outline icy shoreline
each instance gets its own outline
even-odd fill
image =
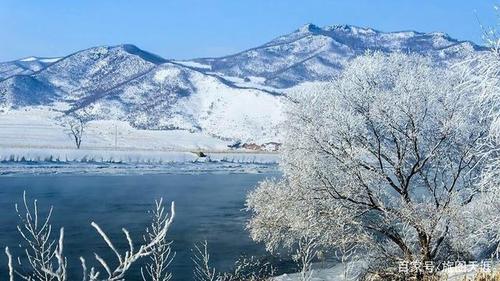
[[[174,163],[197,162],[221,162],[242,163],[265,164],[276,164],[279,159],[279,154],[275,153],[264,153],[240,151],[212,152],[202,151],[207,157],[199,157],[196,150],[190,151],[147,150],[124,150],[102,149],[80,149],[58,148],[4,148],[0,147],[0,162],[6,163],[7,162],[77,162],[81,163],[92,162],[100,163],[157,164]]]
[[[160,174],[171,173],[188,174],[211,173],[257,173],[278,172],[278,164],[279,155],[270,153],[234,153],[230,152],[220,153],[206,153],[206,157],[200,157],[191,152],[159,151],[106,151],[90,150],[58,149],[9,149],[9,151],[0,151],[0,176],[55,174],[113,174],[117,175],[138,174]]]
[[[245,173],[280,173],[277,164],[243,164],[223,162],[216,163],[211,162],[209,163],[175,163],[158,165],[152,164],[144,164],[136,165],[132,164],[86,163],[38,163],[34,164],[30,163],[0,163],[0,177],[5,176],[51,175],[72,175],[76,174],[83,175],[119,175],[164,174],[222,174]]]

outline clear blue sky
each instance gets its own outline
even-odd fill
[[[62,56],[81,49],[99,45],[114,45],[128,42],[167,58],[189,58],[226,55],[264,43],[275,37],[292,31],[306,23],[313,23],[320,26],[336,24],[350,24],[370,27],[384,31],[412,30],[428,32],[433,31],[445,32],[458,39],[469,40],[481,43],[481,32],[476,16],[485,24],[493,24],[495,16],[493,9],[498,0],[277,0],[146,0],[139,1],[95,0],[0,0],[0,61],[11,60],[31,55],[42,56]]]

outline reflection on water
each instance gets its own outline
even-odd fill
[[[109,235],[117,247],[125,250],[127,245],[120,228],[127,227],[137,244],[141,239],[143,231],[150,221],[148,210],[153,207],[154,200],[162,196],[168,205],[171,200],[176,202],[176,217],[168,238],[174,240],[173,248],[177,255],[171,267],[175,280],[192,280],[192,272],[191,250],[194,242],[208,240],[213,264],[222,270],[228,269],[237,257],[243,254],[260,256],[265,255],[264,247],[251,241],[245,228],[247,215],[243,208],[246,193],[259,181],[267,177],[275,177],[279,174],[222,174],[180,175],[170,174],[166,175],[95,176],[40,176],[0,177],[0,246],[10,246],[13,252],[19,252],[18,246],[20,239],[16,229],[17,218],[13,204],[22,201],[22,190],[26,190],[29,197],[38,199],[41,210],[46,210],[50,205],[54,205],[53,224],[56,229],[65,226],[65,253],[69,260],[70,271],[76,275],[70,276],[70,280],[79,280],[81,271],[78,262],[78,256],[84,256],[88,263],[93,260],[92,250],[110,260],[114,260],[114,256],[90,225],[91,220],[97,222]],[[6,257],[0,255],[0,280],[6,280]],[[127,280],[140,280],[137,266]]]

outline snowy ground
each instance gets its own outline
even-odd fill
[[[310,281],[327,281],[325,280],[331,281],[344,280],[343,273],[344,272],[342,263],[329,268],[323,269],[314,269],[310,274],[311,278]],[[273,281],[300,281],[302,277],[300,273],[294,273],[292,274],[286,274],[273,278]]]
[[[86,128],[81,148],[86,149],[150,150],[189,151],[202,149],[203,150],[218,151],[227,150],[227,146],[230,142],[221,140],[204,134],[178,130],[174,131],[156,131],[135,129],[125,122],[112,120],[106,121],[91,121]],[[71,149],[75,146],[65,127],[55,119],[62,114],[47,107],[37,107],[8,111],[0,114],[0,149],[13,148],[58,148]]]
[[[7,174],[22,172],[51,172],[58,168],[64,171],[70,170],[87,169],[95,170],[101,164],[106,164],[106,171],[118,170],[123,171],[129,168],[141,166],[141,171],[170,170],[165,165],[184,163],[196,163],[194,170],[199,170],[198,164],[204,163],[204,169],[213,168],[217,170],[225,167],[230,171],[235,170],[229,164],[245,164],[268,165],[277,163],[279,156],[275,153],[258,153],[254,151],[231,150],[227,146],[233,142],[223,140],[201,133],[193,133],[181,130],[167,131],[137,130],[125,122],[113,120],[91,121],[85,131],[81,149],[76,149],[72,139],[68,134],[67,129],[56,119],[62,114],[57,110],[46,107],[36,107],[19,110],[12,110],[0,113],[0,174]],[[203,151],[208,157],[202,158],[195,155],[196,151]],[[65,163],[73,163],[73,165],[65,165]],[[193,165],[185,169],[193,169]],[[145,165],[155,165],[147,168]]]
[[[347,278],[344,278],[344,267],[341,263],[331,267],[319,269],[314,269],[311,274],[311,278],[310,281],[343,281]],[[472,280],[475,275],[476,271],[472,269],[464,267],[453,267],[439,273],[441,274],[442,281],[462,281],[466,277]],[[272,281],[298,281],[302,280],[300,273],[296,273],[292,274],[286,274],[276,277],[274,277]],[[492,265],[492,272],[500,270],[497,264]],[[351,276],[346,279],[350,280],[356,280],[356,278],[351,275]],[[352,265],[349,266],[352,268]]]

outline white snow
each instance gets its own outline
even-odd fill
[[[153,150],[176,151],[207,150],[215,151],[226,150],[229,143],[202,133],[191,133],[187,131],[177,130],[167,131],[139,130],[122,121],[110,120],[91,121],[85,130],[82,149],[109,149],[132,150]],[[11,110],[0,114],[0,149],[5,148],[59,148],[70,149],[74,147],[73,141],[64,126],[57,119],[62,113],[48,107],[34,107],[21,110]]]
[[[19,61],[26,62],[32,62],[37,61],[45,63],[52,63],[57,61],[61,59],[60,57],[50,58],[42,58],[31,56],[19,60]]]
[[[344,265],[340,263],[333,266],[325,268],[313,268],[318,265],[313,265],[312,272],[308,272],[311,276],[310,281],[344,281]],[[285,274],[273,278],[272,281],[300,281],[302,277],[300,273],[294,273],[292,274]],[[352,274],[348,274],[348,280],[356,280]],[[347,265],[352,266],[353,265]]]
[[[199,162],[213,162],[251,164],[275,164],[278,160],[278,155],[274,153],[258,153],[251,151],[231,151],[227,146],[232,143],[201,133],[192,133],[181,130],[160,131],[148,130],[139,130],[130,126],[127,122],[112,120],[103,120],[90,122],[84,132],[81,149],[76,149],[72,139],[68,134],[67,129],[56,119],[63,114],[53,108],[60,110],[66,108],[62,103],[51,108],[45,106],[6,111],[0,114],[0,162],[15,163],[38,162],[63,163],[67,162],[94,163],[157,164]],[[204,151],[209,157],[201,158],[196,155],[196,151]]]
[[[58,57],[56,58],[44,58],[38,59],[42,62],[47,63],[52,63],[57,61],[61,59],[62,58]]]
[[[200,62],[190,61],[173,61],[176,63],[189,67],[205,69],[211,69],[211,66],[206,64],[198,63]]]
[[[21,59],[19,60],[25,62],[31,61],[34,61],[39,60],[35,57],[31,56],[32,57],[28,57]]]
[[[280,142],[277,127],[283,119],[283,98],[255,89],[237,89],[222,83],[216,78],[194,71],[189,70],[183,73],[188,77],[191,86],[197,89],[188,96],[179,99],[169,110],[172,114],[161,119],[161,123],[188,130],[195,130],[199,128],[208,134],[234,140],[251,143]],[[154,74],[156,80],[166,76],[170,77],[169,81],[177,81],[179,66],[166,64]],[[136,95],[132,94],[138,89],[131,89],[126,98],[133,100]],[[172,84],[187,87],[183,84],[174,83]]]
[[[179,69],[173,68],[169,68],[171,69],[162,69],[156,72],[154,78],[156,81],[161,82],[167,79],[177,79],[181,72]]]
[[[282,93],[282,90],[274,88],[274,87],[269,86],[265,86],[266,78],[254,76],[250,76],[246,77],[249,81],[245,81],[245,79],[240,77],[230,76],[225,75],[223,74],[211,73],[209,74],[217,75],[223,78],[228,81],[232,82],[235,86],[246,88],[251,88],[278,93]]]

